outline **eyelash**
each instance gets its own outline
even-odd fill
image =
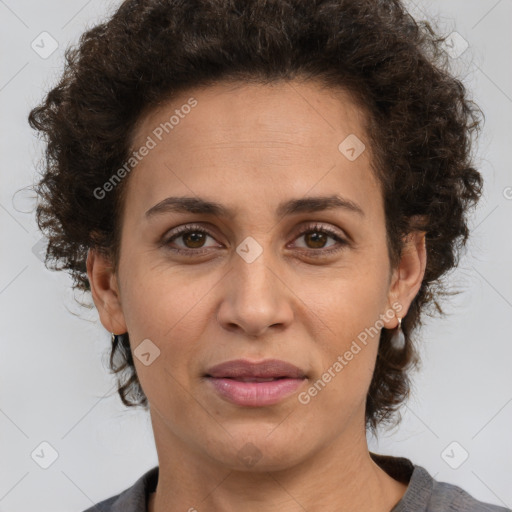
[[[304,252],[312,252],[311,256],[318,257],[327,256],[338,252],[344,249],[350,243],[338,235],[335,231],[327,227],[323,227],[316,224],[305,226],[295,237],[299,238],[304,235],[310,233],[320,233],[325,234],[334,239],[340,245],[333,249],[299,249]],[[211,233],[200,225],[185,225],[176,229],[172,235],[162,242],[162,245],[167,247],[172,242],[179,237],[189,233],[201,233],[214,238]],[[168,249],[178,254],[186,255],[191,257],[201,255],[208,251],[211,248],[185,249],[168,247]]]

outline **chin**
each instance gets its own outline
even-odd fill
[[[231,435],[229,444],[223,445],[219,452],[219,444],[215,444],[215,454],[209,451],[209,455],[231,470],[258,472],[285,470],[299,463],[307,457],[306,443],[299,441],[295,435],[290,435],[284,427],[280,435],[272,433],[272,429],[261,429],[253,429],[252,434],[235,435],[230,431]],[[298,445],[301,448],[299,452]]]

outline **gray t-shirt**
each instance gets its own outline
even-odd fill
[[[422,466],[414,465],[408,458],[376,454],[370,452],[372,459],[385,471],[394,478],[404,483],[408,483],[408,487],[402,498],[393,508],[390,512],[512,512],[511,509],[482,502],[477,500],[461,488],[455,485],[434,480],[428,472]],[[159,466],[156,466],[148,471],[142,476],[129,488],[117,495],[102,501],[83,512],[147,512],[148,495],[156,490]]]

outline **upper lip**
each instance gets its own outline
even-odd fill
[[[306,374],[298,367],[290,363],[281,360],[273,359],[268,359],[258,362],[253,362],[241,359],[238,359],[225,362],[212,367],[206,371],[206,377],[221,378],[275,378],[279,377],[296,378],[305,378]]]

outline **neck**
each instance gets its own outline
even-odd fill
[[[313,512],[331,510],[342,512],[361,510],[368,512],[389,512],[405,493],[407,485],[393,479],[371,459],[363,429],[363,435],[352,437],[349,443],[343,443],[341,438],[299,463],[285,469],[274,469],[255,464],[251,470],[238,470],[214,463],[212,459],[184,452],[176,445],[157,444],[159,463],[159,477],[156,492],[149,497],[148,512],[167,512],[207,510],[213,512],[233,512],[241,510],[245,512]],[[160,430],[154,421],[155,434]],[[154,436],[161,440],[162,436]]]

